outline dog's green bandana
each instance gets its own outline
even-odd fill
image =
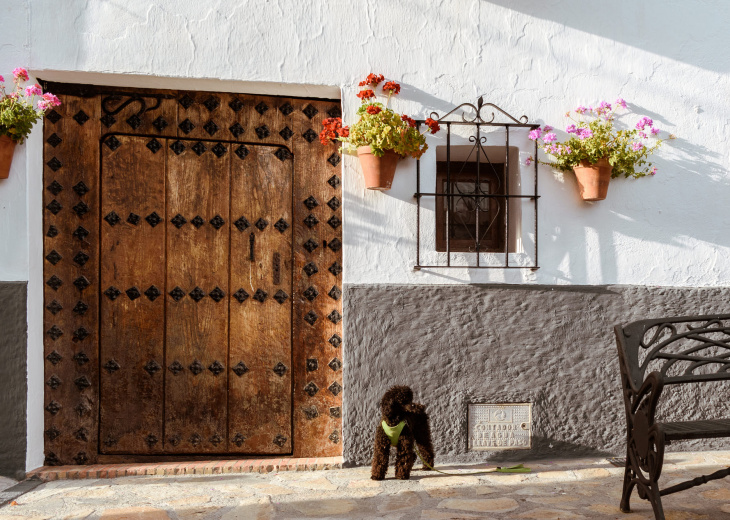
[[[400,435],[402,431],[406,424],[406,422],[402,421],[393,427],[388,426],[388,425],[384,419],[382,422],[382,427],[386,435],[389,439],[391,443],[391,446],[397,446]]]

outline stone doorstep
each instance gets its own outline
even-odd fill
[[[285,471],[307,471],[337,469],[343,469],[343,456],[336,457],[308,458],[275,458],[195,461],[187,462],[172,462],[128,464],[102,464],[79,466],[44,466],[28,473],[26,478],[44,481],[71,479],[84,479],[113,478],[129,476],[160,475],[170,476],[175,475],[252,473],[267,473]]]

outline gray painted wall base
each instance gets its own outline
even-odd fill
[[[0,282],[0,412],[2,416],[0,423],[0,475],[15,478],[24,478],[25,473],[26,447],[27,362],[27,284],[23,282]]]
[[[393,384],[407,384],[414,389],[417,401],[425,404],[431,417],[437,463],[534,459],[545,457],[599,455],[625,456],[625,420],[613,326],[639,319],[675,315],[730,313],[730,288],[660,288],[637,286],[518,286],[496,285],[426,286],[385,285],[373,286],[345,285],[344,400],[343,448],[346,462],[353,464],[370,464],[374,431],[379,419],[378,401],[386,389]],[[467,403],[533,402],[533,437],[531,450],[467,451]],[[708,383],[693,388],[668,387],[663,398],[666,412],[659,420],[730,417],[729,383]],[[721,440],[674,443],[670,450],[729,448],[730,442]]]

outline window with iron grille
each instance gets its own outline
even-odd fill
[[[537,163],[526,167],[519,156],[537,155],[536,144],[527,139],[527,133],[540,125],[529,123],[526,116],[516,119],[498,107],[479,98],[476,105],[464,103],[442,117],[433,112],[430,118],[438,121],[445,133],[446,146],[436,146],[435,183],[433,191],[422,190],[421,159],[417,163],[417,183],[415,196],[417,200],[416,269],[444,267],[520,269],[538,269],[537,246],[537,208],[538,200]],[[507,117],[508,122],[496,122],[494,111],[488,121],[480,113],[489,107]],[[423,209],[434,211],[433,231],[422,214]],[[435,244],[430,240],[422,240],[422,226],[428,227],[427,236],[435,235]],[[529,170],[533,178],[530,184],[523,177],[525,170]],[[509,137],[516,135],[512,144]],[[454,117],[460,111],[461,118]],[[531,227],[529,220],[535,220]],[[419,126],[426,121],[418,121]]]

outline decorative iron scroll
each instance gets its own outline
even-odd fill
[[[502,126],[506,123],[495,123],[496,114],[492,111],[490,120],[486,120],[482,117],[481,112],[485,107],[491,107],[507,117],[516,124],[521,125],[529,125],[527,115],[519,116],[519,120],[496,105],[492,103],[484,103],[483,96],[479,96],[476,105],[469,103],[463,103],[441,117],[437,112],[430,112],[430,118],[442,123],[458,123],[460,122],[470,124],[494,124]],[[446,118],[464,108],[471,109],[474,113],[473,117],[469,119],[463,109],[461,115],[461,121],[448,121]]]
[[[723,379],[730,378],[730,318],[726,316],[705,321],[665,322],[657,323],[645,330],[638,344],[637,358],[643,377],[649,369],[660,371],[665,383],[680,382],[686,379],[695,379],[703,376],[713,379],[718,376]]]

